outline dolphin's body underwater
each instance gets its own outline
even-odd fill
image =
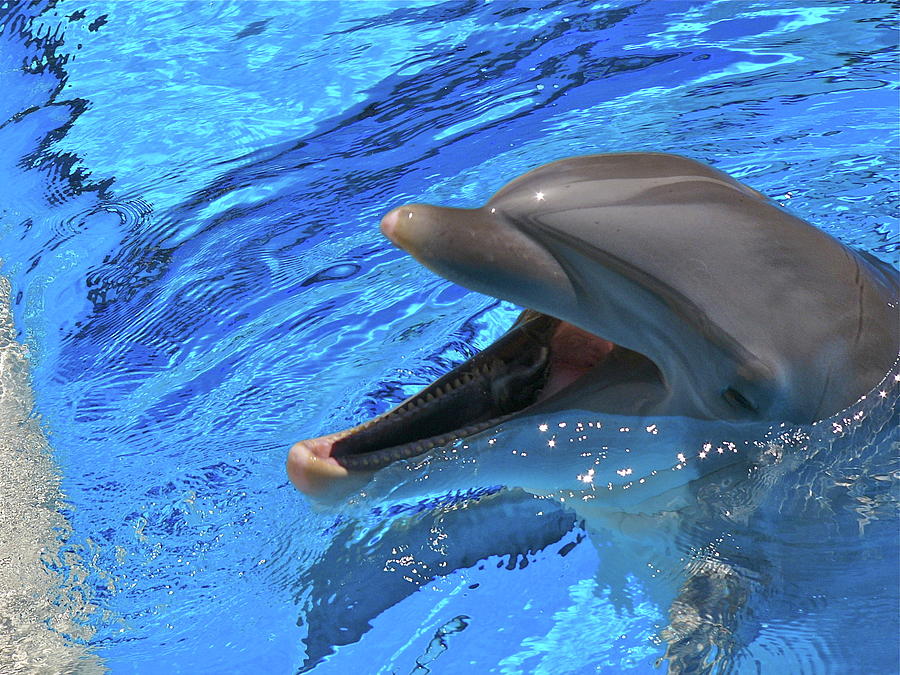
[[[423,455],[461,439],[472,440],[573,410],[626,419],[692,421],[734,430],[779,424],[810,425],[852,405],[881,381],[900,352],[897,270],[868,254],[854,251],[720,171],[683,157],[652,152],[574,157],[540,167],[507,184],[480,209],[460,209],[414,204],[393,209],[381,220],[382,233],[431,270],[463,286],[528,308],[501,339],[389,412],[352,429],[297,443],[289,453],[287,471],[295,487],[322,502],[351,493],[397,460]],[[569,464],[538,462],[540,476],[491,477],[499,483],[547,496],[575,480]],[[645,451],[636,475],[655,475],[672,457],[664,442]],[[605,504],[602,493],[593,500],[598,507],[616,510],[625,506]],[[680,479],[683,486],[699,475],[696,470]],[[671,475],[657,492],[670,494]],[[675,509],[668,496],[658,512]],[[631,512],[648,512],[643,502]],[[710,617],[722,609],[704,610]]]

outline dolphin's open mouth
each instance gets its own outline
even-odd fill
[[[349,471],[373,471],[399,460],[416,456],[460,438],[473,435],[524,411],[535,404],[569,387],[583,375],[599,366],[622,348],[559,319],[527,309],[508,332],[486,349],[468,360],[395,408],[359,426],[327,436],[301,442],[303,449],[321,460],[337,464]]]

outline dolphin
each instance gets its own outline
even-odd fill
[[[448,552],[434,551],[422,582],[496,553],[545,548],[581,522],[594,544],[617,553],[602,556],[604,575],[632,574],[651,559],[683,559],[687,542],[712,541],[739,516],[748,520],[796,459],[770,449],[778,423],[803,426],[838,414],[884,381],[900,350],[898,271],[870,254],[852,250],[724,173],[685,157],[657,152],[576,156],[539,167],[506,185],[481,208],[464,209],[412,204],[393,209],[381,220],[382,233],[432,271],[463,286],[526,307],[510,329],[493,344],[390,411],[350,429],[295,443],[288,454],[287,471],[293,484],[319,504],[345,506],[354,493],[369,502],[450,493],[461,488],[504,484],[507,489],[489,499],[471,499],[463,522],[444,513],[381,525],[380,544],[387,552],[406,546],[436,525],[461,544]],[[662,632],[670,673],[706,672],[715,654],[725,655],[733,647],[732,630],[761,571],[744,555],[731,555],[716,544],[719,554],[683,568],[681,584],[642,578],[659,606],[669,606],[670,625]],[[370,549],[356,554],[338,538],[322,559],[327,574],[311,569],[302,582],[310,594],[307,668],[336,646],[359,639],[369,626],[367,619],[404,598],[419,585],[383,572],[376,594],[361,594],[357,576],[372,577],[367,566],[334,562],[372,558],[378,571],[384,556]],[[534,436],[574,411],[597,413],[613,431],[644,426],[639,453],[619,442],[560,455]],[[519,543],[473,537],[468,523],[509,522],[500,531],[518,531]],[[583,492],[596,474],[607,490]],[[673,437],[681,448],[702,448],[690,458],[673,449]],[[595,435],[588,442],[598,446],[609,439]],[[424,544],[416,559],[429,560]],[[461,462],[455,448],[469,448]],[[746,439],[740,447],[725,437]],[[579,439],[577,426],[567,447]]]
[[[571,157],[539,167],[508,183],[481,208],[467,209],[411,204],[392,209],[381,221],[382,233],[429,269],[463,286],[528,308],[498,341],[387,413],[353,428],[297,443],[289,450],[287,474],[299,490],[325,503],[352,492],[385,466],[491,430],[506,422],[574,409],[615,415],[725,421],[732,423],[785,422],[804,424],[823,419],[851,405],[880,381],[900,352],[897,269],[869,254],[854,250],[778,206],[752,188],[707,165],[682,156],[660,153],[623,153]]]
[[[288,454],[287,472],[294,485],[318,504],[346,505],[348,494],[393,500],[487,485],[505,485],[509,494],[471,505],[474,522],[490,521],[497,500],[508,499],[525,541],[534,533],[534,551],[559,540],[573,523],[550,506],[558,501],[574,512],[595,545],[613,546],[616,556],[603,556],[604,573],[629,574],[653,559],[683,559],[688,542],[714,541],[740,517],[749,520],[774,482],[794,468],[770,430],[812,424],[841,412],[883,382],[900,352],[898,271],[869,254],[853,250],[720,171],[685,157],[656,152],[578,156],[542,166],[507,184],[481,208],[464,209],[412,204],[393,209],[381,220],[382,233],[432,271],[463,286],[526,307],[510,329],[493,344],[390,411],[350,429],[295,443]],[[702,672],[733,647],[732,630],[760,571],[716,545],[716,556],[688,565],[682,581],[643,579],[659,606],[669,606],[670,626],[662,632],[670,672]],[[533,436],[574,411],[595,413],[620,431],[645,427],[639,454],[617,439],[595,435],[588,441],[603,448],[584,448],[578,425],[566,441],[579,452],[549,450]],[[357,639],[369,627],[362,616],[342,640],[310,625],[309,667],[333,645]],[[309,575],[315,605],[309,621],[336,616],[333,595],[314,572]],[[415,589],[381,583],[385,595],[352,605],[376,613]],[[443,574],[492,553],[488,546],[456,549]],[[399,521],[384,530],[389,551],[417,530]],[[543,527],[525,493],[541,500],[539,509],[555,515]],[[356,588],[347,567],[331,585]],[[337,543],[325,558],[347,558],[347,547]],[[681,448],[702,448],[691,458],[673,448],[673,437]],[[591,492],[596,471],[608,489]],[[466,530],[448,519],[447,528]]]

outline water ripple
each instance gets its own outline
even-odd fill
[[[664,149],[713,162],[845,241],[890,258],[897,250],[896,18],[884,4],[615,2],[259,3],[140,4],[61,1],[33,6],[15,3],[0,9],[0,244],[19,336],[31,348],[35,394],[64,474],[73,534],[69,551],[90,562],[89,582],[105,613],[96,642],[113,665],[171,662],[186,670],[247,664],[288,673],[302,662],[294,585],[329,542],[325,523],[291,492],[283,472],[284,450],[297,439],[359,422],[459,362],[503,332],[518,310],[449,286],[388,246],[378,234],[377,221],[388,208],[409,200],[476,206],[509,179],[548,160],[591,152]],[[823,451],[791,475],[763,472],[742,484],[709,487],[710,498],[730,494],[761,504],[753,519],[733,502],[716,540],[687,527],[683,535],[690,566],[732,561],[761,593],[748,610],[746,648],[735,655],[735,669],[752,673],[782,664],[793,672],[854,672],[853,644],[866,644],[872,672],[890,672],[892,640],[873,646],[866,629],[896,636],[892,595],[871,590],[898,587],[893,570],[896,466],[860,437],[834,458]],[[660,616],[649,600],[636,615],[615,615],[616,599],[594,584],[593,560],[585,568],[547,567],[548,574],[569,573],[571,582],[545,614],[517,607],[511,653],[466,654],[488,668],[640,668],[660,649],[646,642]],[[450,650],[438,662],[449,670],[471,668]],[[394,629],[416,657],[428,648]],[[333,668],[357,663],[350,647]],[[658,574],[671,583],[683,570],[667,567]],[[641,592],[624,583],[625,595],[642,604]],[[459,643],[480,630],[477,615]],[[463,610],[449,593],[435,601]],[[609,644],[610,629],[628,636]]]

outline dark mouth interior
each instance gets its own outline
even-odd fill
[[[330,455],[347,470],[374,470],[400,459],[416,456],[461,437],[469,436],[499,423],[563,389],[600,364],[619,348],[607,341],[551,316],[527,309],[508,332],[491,346],[445,375],[397,407],[367,423],[353,429],[333,443]]]

